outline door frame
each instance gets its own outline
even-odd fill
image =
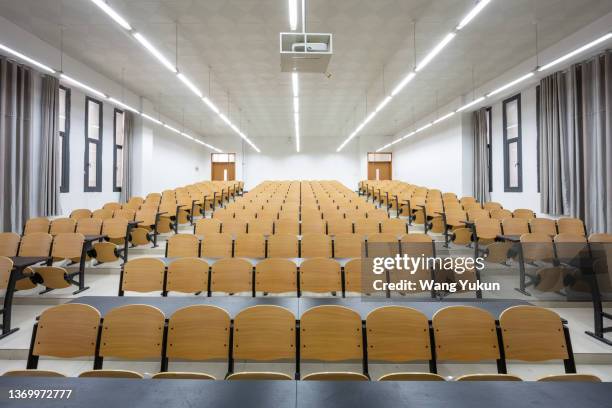
[[[393,180],[393,152],[368,152],[366,155],[367,167],[368,165],[367,171],[368,173],[367,177],[369,180],[369,163],[389,163],[390,165],[390,179],[388,180]],[[369,159],[369,155],[371,154],[389,154],[391,158],[391,160],[387,162],[370,162]]]

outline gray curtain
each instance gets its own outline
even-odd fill
[[[488,136],[489,132],[487,120],[487,110],[485,108],[475,111],[472,118],[474,135],[474,143],[473,160],[474,164],[473,171],[473,190],[475,198],[481,202],[485,202],[490,201],[489,182],[489,163]]]
[[[61,177],[59,173],[59,162],[60,158],[59,145],[59,130],[58,126],[59,116],[59,81],[57,78],[45,75],[42,79],[41,106],[41,170],[39,202],[40,213],[44,216],[51,216],[61,214],[60,201],[59,202]]]
[[[21,232],[23,226],[30,213],[30,184],[31,176],[30,172],[32,141],[32,73],[30,69],[0,56],[0,189],[2,196],[0,200],[0,231],[10,231]]]
[[[126,202],[131,198],[133,189],[132,182],[132,173],[133,175],[132,162],[133,134],[134,132],[134,113],[125,110],[124,117],[124,134],[123,157],[123,167],[122,188],[120,194],[120,202]]]
[[[612,232],[612,52],[608,52],[573,66],[566,72],[559,72],[543,79],[540,84],[540,161],[541,211],[548,214],[578,217],[584,220],[589,232]]]

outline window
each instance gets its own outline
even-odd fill
[[[122,188],[123,172],[123,156],[124,134],[124,120],[125,116],[123,111],[115,108],[114,115],[114,149],[113,160],[114,164],[113,179],[113,192],[120,192]]]
[[[392,153],[368,153],[368,162],[391,162],[392,160]]]
[[[85,128],[85,167],[84,192],[101,192],[102,160],[102,103],[90,97],[86,97]]]
[[[236,154],[234,153],[212,153],[212,162],[215,163],[235,163],[235,158]]]
[[[70,130],[70,98],[71,96],[70,89],[60,86],[59,93],[59,166],[60,188],[61,193],[69,193],[69,180],[70,168],[69,164],[70,152],[69,146]]]
[[[493,175],[492,168],[493,170],[492,161],[492,107],[488,107],[486,110],[486,118],[488,134],[487,147],[488,163],[487,161],[488,170],[489,192],[493,192]]]
[[[522,162],[521,135],[521,102],[520,93],[503,101],[503,130],[504,152],[504,182],[505,192],[522,192]]]

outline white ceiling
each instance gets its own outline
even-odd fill
[[[109,0],[109,4],[128,20],[133,27],[144,34],[173,61],[176,54],[176,26],[178,22],[178,67],[225,111],[230,110],[230,117],[262,150],[282,146],[294,149],[290,74],[281,73],[278,49],[278,32],[289,31],[287,0]],[[308,139],[325,138],[337,146],[381,99],[413,66],[414,56],[412,21],[416,21],[416,40],[417,58],[422,58],[474,5],[474,0],[307,0],[307,29],[311,32],[331,32],[334,36],[334,53],[329,68],[330,78],[320,74],[303,74],[300,80],[302,144],[308,150]],[[535,54],[535,20],[538,24],[539,48],[548,47],[612,10],[612,0],[493,0],[475,20],[361,133],[362,137],[389,135],[472,89],[472,68],[475,85],[486,82]],[[64,52],[120,83],[122,78],[127,88],[154,101],[162,113],[204,134],[239,138],[185,87],[89,0],[0,0],[0,14],[53,46],[60,46],[60,25],[64,26]]]

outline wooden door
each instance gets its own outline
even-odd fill
[[[216,181],[231,181],[235,180],[235,163],[223,163],[214,162],[212,165],[212,171],[211,180]]]
[[[368,153],[368,180],[392,180],[392,153]]]

